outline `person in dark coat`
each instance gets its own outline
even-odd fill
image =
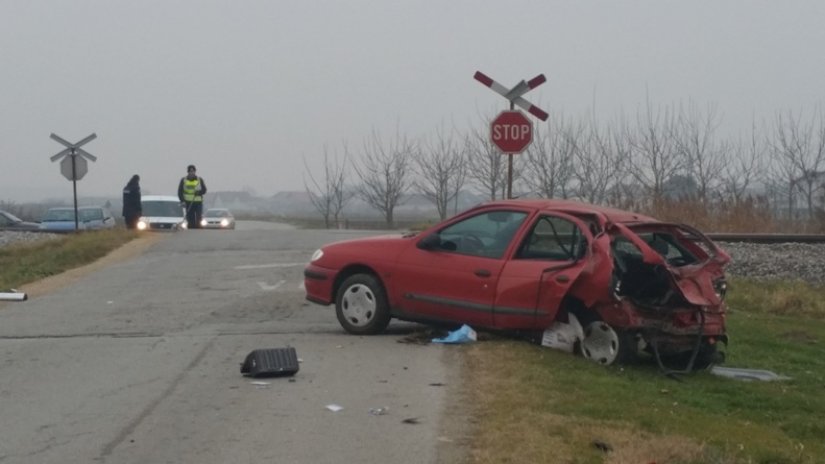
[[[142,214],[141,193],[139,182],[140,178],[136,173],[127,183],[123,190],[123,209],[122,214],[125,220],[126,226],[129,229],[135,229],[138,221]]]

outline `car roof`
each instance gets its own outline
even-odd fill
[[[180,200],[177,196],[167,195],[143,195],[141,198],[142,201],[161,201],[180,202]]]
[[[610,221],[616,223],[636,223],[659,222],[657,219],[638,213],[597,205],[571,200],[545,199],[517,199],[515,200],[501,200],[488,202],[478,206],[513,206],[526,207],[534,209],[559,211],[574,214],[589,214],[598,213],[603,215]]]

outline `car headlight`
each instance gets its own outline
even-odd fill
[[[322,249],[317,249],[312,255],[310,261],[311,262],[313,262],[323,257],[323,253],[324,254]]]
[[[207,220],[205,219],[201,219],[200,224],[203,227],[207,226]]]
[[[186,221],[184,221],[179,224],[179,228],[184,229],[188,229],[188,225]]]
[[[141,218],[142,219],[139,219],[136,225],[136,228],[139,230],[145,230],[149,228],[149,226],[148,222]]]
[[[230,224],[229,223],[228,219],[225,219],[225,218],[221,220],[220,224],[222,227],[226,227]]]

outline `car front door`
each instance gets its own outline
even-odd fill
[[[453,322],[488,327],[493,326],[493,310],[498,280],[505,262],[505,253],[509,250],[513,238],[528,216],[528,211],[495,209],[483,211],[468,217],[462,218],[427,236],[420,238],[416,246],[411,247],[400,256],[393,277],[398,294],[399,307],[393,309],[396,315],[402,318]]]
[[[593,243],[593,236],[583,222],[569,215],[561,213],[542,213],[534,219],[513,251],[512,258],[506,261],[499,278],[493,314],[495,327],[506,329],[523,329],[546,328],[555,318],[562,300],[587,265],[591,252],[589,244]]]

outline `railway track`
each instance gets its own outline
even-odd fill
[[[808,243],[812,244],[825,243],[825,235],[815,234],[791,234],[769,233],[705,233],[709,238],[716,242],[764,243],[762,244],[789,243]]]

